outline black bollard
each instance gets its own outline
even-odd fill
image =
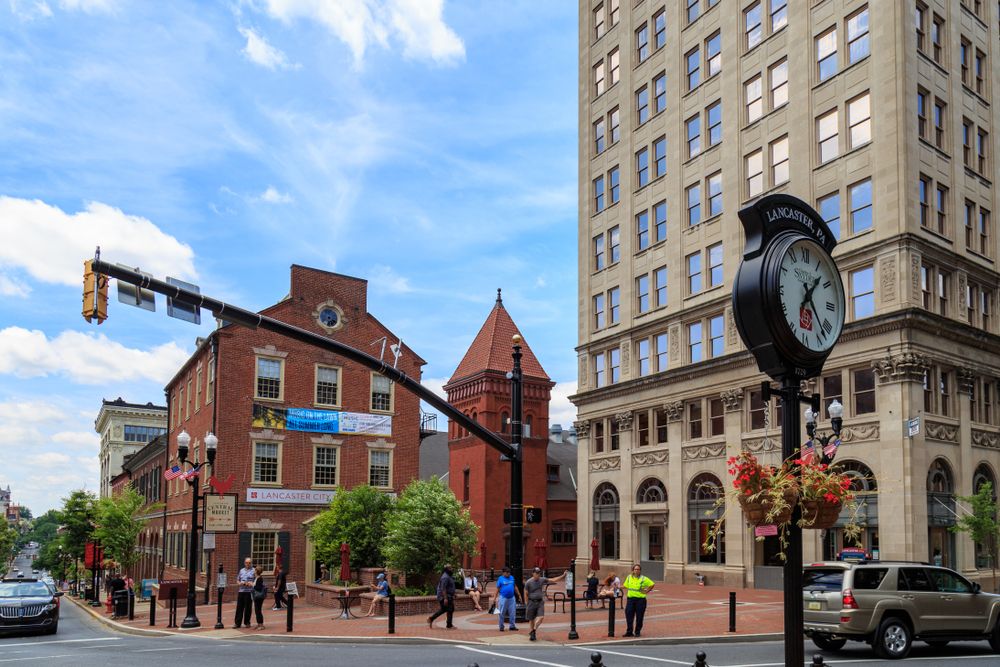
[[[590,655],[591,663],[591,667],[605,667],[602,661],[602,656],[600,652],[595,652]]]
[[[168,628],[176,628],[177,626],[176,620],[177,614],[177,589],[176,586],[171,588],[169,599]]]
[[[608,598],[609,604],[608,631],[608,637],[615,637],[615,613],[616,599],[613,595]]]
[[[729,632],[736,632],[736,592],[732,591],[729,594]]]
[[[812,667],[826,667],[821,654],[814,654],[812,663]]]
[[[391,592],[388,598],[388,634],[395,634],[395,594]]]
[[[693,667],[710,667],[706,661],[706,654],[702,651],[696,652],[696,660]]]
[[[577,640],[579,637],[576,627],[576,597],[575,592],[577,583],[576,581],[575,558],[571,560],[570,566],[572,581],[572,585],[568,592],[570,599],[570,627],[568,635],[568,640]]]
[[[289,595],[287,597],[286,628],[286,632],[293,632],[294,599],[295,596]]]
[[[155,626],[156,622],[156,595],[151,594],[150,599],[149,626]]]
[[[135,596],[133,591],[130,591],[128,602],[128,618],[130,621],[134,620],[135,602]]]

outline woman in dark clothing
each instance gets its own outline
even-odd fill
[[[286,584],[286,576],[280,563],[276,565],[274,572],[274,605],[272,610],[281,610],[283,604],[288,604],[285,598]]]
[[[261,567],[255,567],[255,573],[256,577],[254,582],[252,595],[253,597],[254,609],[256,620],[256,625],[255,629],[260,630],[264,629],[264,619],[262,611],[262,606],[266,597],[266,587],[263,579]]]
[[[595,571],[590,571],[586,580],[587,586],[584,595],[585,603],[587,607],[593,607],[594,601],[598,596],[598,590],[599,580]]]

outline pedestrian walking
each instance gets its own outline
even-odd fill
[[[263,577],[262,569],[259,566],[254,569],[255,576],[252,588],[252,596],[256,623],[255,630],[261,630],[265,628],[262,607],[267,595],[266,586]]]
[[[626,621],[626,630],[625,637],[640,637],[647,603],[646,595],[654,588],[654,581],[641,574],[641,568],[640,564],[634,564],[630,573],[622,584],[627,596],[625,611]]]
[[[246,557],[244,563],[244,567],[238,572],[238,592],[234,628],[238,629],[242,626],[249,627],[253,603],[252,598],[252,591],[256,575],[254,568],[252,566],[252,558]]]
[[[507,616],[509,620],[509,630],[514,631],[518,630],[515,622],[516,604],[515,600],[521,600],[521,595],[517,588],[514,578],[512,577],[510,567],[503,567],[501,576],[496,579],[497,593],[496,602],[499,612],[499,631],[504,632],[504,617]]]
[[[466,574],[464,569],[459,572],[465,594],[469,595],[472,600],[477,611],[483,611],[480,604],[481,592],[479,586],[478,578],[472,573]]]
[[[453,620],[455,590],[456,592],[455,582],[452,576],[452,569],[450,565],[446,565],[443,569],[442,574],[437,585],[436,595],[440,607],[438,611],[428,617],[429,628],[433,628],[434,620],[443,614],[446,614],[446,629],[454,629]]]
[[[277,563],[274,570],[274,605],[271,610],[281,610],[284,604],[288,604],[285,598],[285,594],[287,586],[286,581],[286,575],[280,563]]]
[[[388,581],[387,581],[385,573],[379,573],[376,578],[376,588],[375,595],[372,600],[371,606],[365,617],[372,617],[376,614],[376,609],[380,601],[388,599],[391,591]]]
[[[532,570],[532,575],[525,583],[524,588],[527,599],[526,606],[526,619],[529,623],[530,634],[528,638],[532,641],[536,641],[536,632],[544,620],[545,596],[545,586],[565,579],[566,572],[559,576],[550,579],[542,576],[542,568],[536,567]]]

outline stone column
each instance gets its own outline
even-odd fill
[[[752,585],[753,577],[753,548],[754,542],[751,528],[745,523],[740,506],[728,507],[725,536],[726,544],[726,554],[725,577],[727,585]],[[739,455],[742,448],[743,423],[742,418],[744,391],[740,386],[721,391],[720,396],[723,401],[726,439],[725,459]],[[731,487],[728,477],[724,475],[721,480],[724,492]]]
[[[956,371],[959,400],[958,410],[959,422],[959,432],[958,436],[959,452],[955,483],[956,496],[968,496],[973,494],[972,484],[976,461],[972,446],[972,418],[971,401],[975,378],[973,371],[968,368],[960,368]],[[969,576],[976,577],[975,550],[972,540],[968,533],[959,533],[956,537],[956,555],[957,569]],[[960,515],[964,514],[963,510],[956,504],[956,510]],[[962,289],[962,299],[966,298]]]
[[[665,564],[664,579],[666,583],[682,583],[689,547],[687,543],[687,489],[684,484],[682,460],[683,422],[683,403],[679,401],[665,403],[664,407],[667,414],[669,464],[667,477],[668,499],[667,560]]]
[[[631,564],[638,561],[639,549],[637,529],[632,520],[632,512],[635,501],[635,485],[632,473],[631,458],[631,452],[633,448],[633,414],[630,410],[614,414],[613,418],[617,423],[619,431],[619,473],[616,477],[616,485],[619,491],[619,541],[619,559],[625,563]]]
[[[871,363],[877,379],[876,402],[880,416],[878,449],[873,455],[873,472],[876,477],[879,495],[879,530],[880,558],[884,560],[926,560],[927,546],[927,529],[926,477],[928,464],[924,436],[925,429],[922,398],[924,374],[929,367],[929,359],[921,354],[902,351],[894,354],[887,352],[886,357]],[[922,420],[920,433],[912,438],[903,430],[904,420],[917,416]]]
[[[592,517],[593,491],[590,481],[589,465],[590,453],[590,420],[585,419],[573,422],[577,433],[577,525],[576,536],[577,544],[576,555],[579,562],[588,563],[591,555],[590,542],[593,538],[593,521]]]

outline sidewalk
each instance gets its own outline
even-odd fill
[[[341,619],[339,610],[295,602],[293,633],[286,632],[286,611],[271,611],[271,600],[266,601],[264,610],[265,630],[234,629],[235,603],[225,603],[221,614],[225,629],[215,630],[217,611],[216,605],[198,605],[197,614],[203,627],[187,630],[166,627],[168,616],[166,609],[157,608],[155,628],[149,625],[149,602],[137,603],[134,620],[111,620],[104,607],[94,608],[75,598],[65,597],[106,623],[122,631],[143,634],[186,634],[218,639],[265,639],[271,641],[328,641],[333,642],[398,641],[402,643],[443,642],[503,645],[536,645],[546,643],[577,644],[610,642],[650,644],[735,639],[742,641],[780,639],[783,635],[782,591],[737,589],[736,633],[729,633],[729,588],[658,584],[650,596],[641,639],[623,639],[625,622],[623,609],[616,609],[615,638],[608,638],[608,609],[586,609],[581,601],[577,602],[577,629],[579,640],[567,641],[570,624],[569,604],[563,614],[559,603],[555,613],[551,601],[547,601],[545,621],[539,630],[537,642],[528,642],[528,624],[519,626],[520,632],[498,632],[497,617],[481,612],[461,612],[454,615],[455,629],[444,629],[445,617],[438,618],[433,629],[428,628],[426,616],[396,616],[395,635],[388,635],[387,616]],[[185,604],[182,600],[178,607],[178,624],[185,616]],[[361,613],[355,606],[351,613]]]

